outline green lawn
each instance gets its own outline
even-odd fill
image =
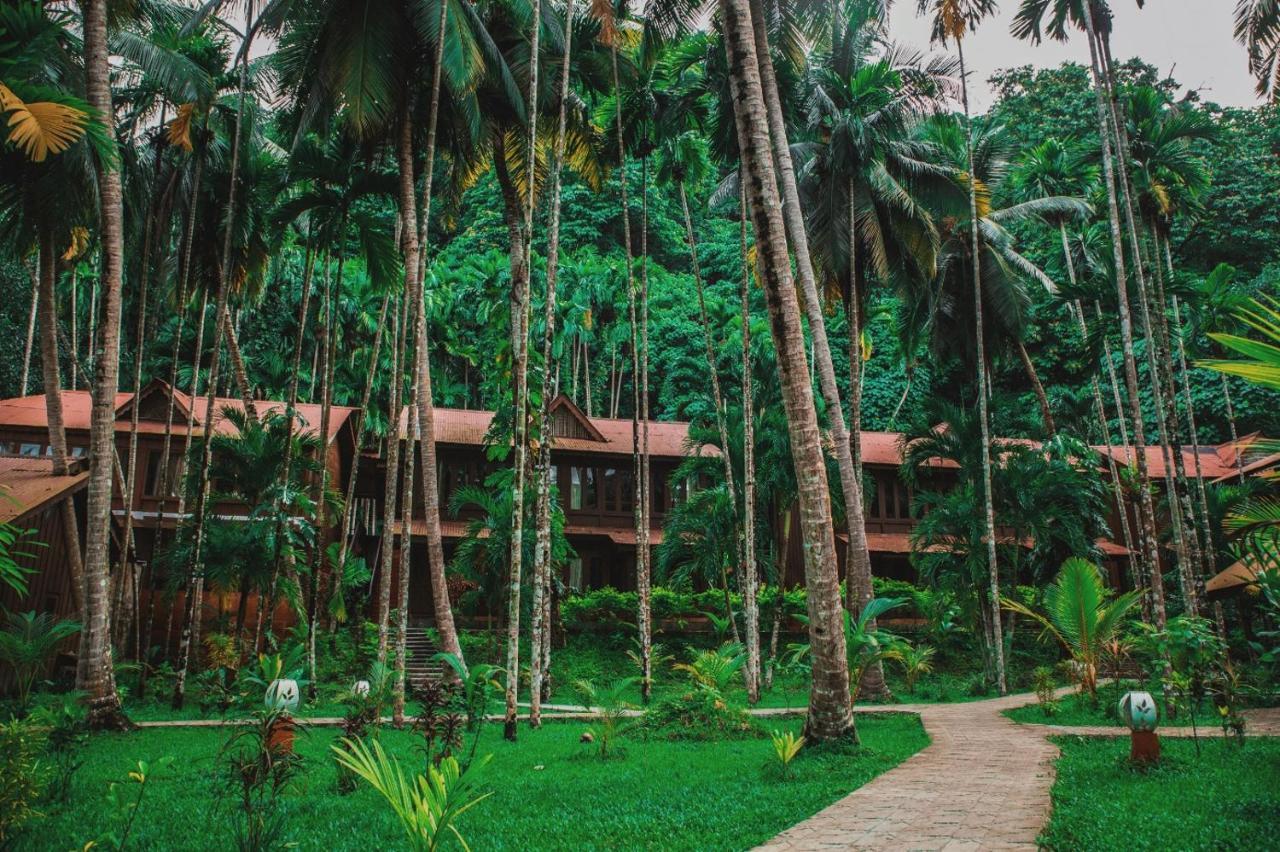
[[[473,849],[741,849],[751,847],[822,808],[924,747],[928,740],[917,718],[900,714],[858,718],[862,748],[801,753],[790,780],[780,780],[762,770],[771,748],[768,739],[721,742],[676,742],[624,739],[625,757],[603,761],[579,741],[583,723],[550,723],[538,732],[521,728],[519,743],[502,741],[499,725],[486,726],[479,751],[495,755],[479,780],[492,795],[464,817],[462,831]],[[207,850],[232,848],[235,811],[215,758],[229,731],[214,729],[150,729],[128,734],[96,736],[84,751],[85,763],[74,780],[70,805],[51,808],[20,837],[16,848],[62,850],[80,847],[108,827],[104,798],[108,782],[122,779],[138,760],[175,755],[174,767],[151,787],[129,845],[134,849]],[[306,773],[285,796],[286,838],[300,849],[331,850],[403,847],[400,831],[376,793],[365,787],[348,796],[338,795],[329,748],[338,731],[317,727],[299,736],[298,749],[306,761]],[[385,729],[382,742],[410,765],[420,761],[413,736]],[[776,727],[797,727],[798,720],[777,720]]]
[[[1099,688],[1098,701],[1096,705],[1091,701],[1075,694],[1064,697],[1057,702],[1057,710],[1048,716],[1038,703],[1033,702],[1007,711],[1003,714],[1020,723],[1046,724],[1069,726],[1122,726],[1117,713],[1118,700],[1125,693],[1110,686],[1104,686]],[[1180,711],[1175,718],[1170,718],[1158,687],[1153,687],[1148,689],[1155,698],[1159,709],[1158,727],[1191,727],[1191,716],[1184,711]],[[1196,722],[1201,728],[1218,725],[1218,714],[1211,701],[1205,701],[1196,717]]]
[[[1050,822],[1040,839],[1043,845],[1054,850],[1164,850],[1259,850],[1276,848],[1276,826],[1280,824],[1280,739],[1249,738],[1242,748],[1222,740],[1202,741],[1199,758],[1190,739],[1162,739],[1163,760],[1160,766],[1146,771],[1133,770],[1127,763],[1128,739],[1057,737],[1062,751],[1052,792],[1054,807]]]

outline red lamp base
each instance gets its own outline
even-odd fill
[[[1153,763],[1159,760],[1161,752],[1160,742],[1156,733],[1152,731],[1132,731],[1131,736],[1131,749],[1130,760],[1134,763],[1144,764]]]

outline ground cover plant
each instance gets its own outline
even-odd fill
[[[1242,747],[1229,739],[1207,742],[1198,757],[1191,740],[1163,738],[1161,762],[1150,769],[1135,769],[1128,764],[1128,738],[1055,737],[1062,751],[1052,792],[1054,811],[1039,841],[1052,850],[1178,849],[1183,850],[1259,850],[1275,848],[1275,827],[1280,816],[1280,803],[1275,792],[1280,786],[1280,739],[1248,738]]]
[[[579,742],[587,722],[547,722],[539,731],[522,731],[519,745],[503,742],[499,725],[485,726],[477,752],[494,756],[476,775],[477,791],[491,794],[462,817],[458,826],[473,849],[527,849],[533,837],[541,849],[617,848],[746,849],[809,815],[905,759],[928,742],[918,719],[906,713],[860,717],[861,748],[805,748],[791,763],[785,781],[768,769],[773,747],[768,737],[726,742],[673,742],[622,737],[623,755],[601,761],[593,745]],[[226,820],[238,804],[215,772],[215,756],[228,734],[223,730],[177,728],[98,736],[89,742],[67,806],[50,806],[39,827],[17,837],[17,850],[76,849],[106,829],[111,816],[101,811],[101,794],[109,782],[121,780],[139,759],[176,758],[167,771],[150,780],[146,800],[131,829],[132,849],[209,850],[227,848]],[[291,787],[278,798],[277,811],[283,818],[282,836],[302,850],[398,848],[403,832],[374,790],[362,785],[346,796],[339,792],[337,770],[329,753],[341,730],[317,727],[299,731],[295,744],[302,761]],[[420,735],[384,728],[379,742],[411,772],[421,768]],[[798,719],[773,723],[775,729],[798,733]]]

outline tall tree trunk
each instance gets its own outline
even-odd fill
[[[756,704],[759,700],[762,680],[758,597],[759,579],[755,548],[755,486],[754,403],[751,346],[750,313],[750,274],[745,250],[743,251],[740,285],[740,310],[742,326],[742,360],[743,450],[744,466],[742,540],[742,592],[745,614],[745,629],[747,640],[747,666],[750,671],[747,688],[749,703]],[[747,223],[745,195],[740,192],[740,243],[745,249]],[[771,648],[776,652],[777,618]]]
[[[435,440],[435,418],[430,366],[430,334],[422,291],[426,265],[426,247],[431,208],[445,35],[449,4],[441,3],[438,31],[441,35],[436,44],[427,132],[420,238],[414,247],[415,296],[413,304],[417,341],[414,397],[417,411],[418,439],[421,447],[423,507],[435,626],[442,651],[454,656],[465,672],[466,666],[455,626],[447,582],[440,518],[440,501]],[[406,244],[406,275],[409,267],[408,258],[409,248]],[[406,218],[406,228],[413,224]]]
[[[43,259],[37,259],[34,263],[28,260],[27,265],[31,281],[31,296],[26,335],[20,384],[20,395],[25,396],[29,394],[29,386],[30,368],[41,284],[39,266]]]
[[[354,519],[355,492],[360,460],[362,454],[367,420],[366,415],[370,406],[381,353],[383,335],[391,299],[390,291],[384,294],[367,371],[367,376],[359,408],[361,416],[356,432],[353,459],[343,503],[343,509],[340,529],[338,566],[345,565],[352,537],[351,530]]]
[[[740,572],[740,586],[746,607],[747,580],[746,573],[752,566],[747,566],[745,549],[748,534],[744,519],[738,512],[738,497],[733,470],[731,448],[727,426],[726,407],[720,383],[710,318],[706,306],[703,280],[697,254],[697,244],[688,204],[685,184],[682,179],[677,182],[698,303],[700,325],[703,333],[704,353],[710,380],[726,490],[729,496],[737,529]],[[749,701],[753,704],[758,701],[759,691],[750,651],[753,644],[758,656],[758,638],[752,643],[751,631],[748,626],[748,661],[743,670]],[[744,284],[749,273],[745,251],[743,257]],[[745,199],[740,203],[744,208],[742,226],[745,230]],[[749,412],[744,402],[744,418],[749,419]],[[743,314],[744,334],[747,316]],[[749,487],[750,482],[744,482],[744,488]],[[732,618],[731,607],[728,616]]]
[[[816,741],[847,738],[856,740],[837,566],[825,463],[804,350],[804,340],[787,247],[787,237],[769,143],[768,125],[749,0],[720,0],[730,74],[729,78],[746,190],[756,236],[758,267],[768,306],[797,481],[804,548],[812,671],[806,735]]]
[[[378,648],[377,657],[379,664],[385,665],[388,645],[390,607],[393,564],[393,526],[396,516],[397,477],[400,467],[400,431],[402,372],[408,356],[406,333],[411,308],[408,299],[401,298],[392,324],[394,341],[389,383],[388,422],[381,533],[379,552],[380,560],[378,572]],[[401,542],[409,535],[409,530],[401,530]]]
[[[964,111],[969,202],[973,285],[975,304],[975,343],[977,354],[977,392],[982,441],[984,514],[989,586],[988,592],[992,635],[993,661],[997,688],[1002,695],[1006,692],[1004,646],[1001,622],[999,582],[992,486],[992,466],[983,302],[980,254],[981,246],[974,174],[973,136],[967,84],[967,74],[962,39],[956,38],[956,45],[960,68],[962,99]]]
[[[1056,435],[1056,425],[1053,418],[1047,394],[1023,342],[1019,340],[1015,342],[1018,355],[1036,396],[1041,410],[1042,424],[1045,430],[1046,436],[1051,438]]]
[[[551,206],[548,228],[548,245],[542,362],[541,407],[535,465],[537,473],[536,536],[533,576],[530,657],[530,726],[540,728],[545,648],[549,647],[550,624],[546,618],[547,591],[551,580],[551,451],[550,406],[552,398],[552,369],[555,332],[561,203],[560,181],[564,158],[571,65],[574,0],[568,0],[564,13],[564,50],[560,81],[557,126],[549,186]]]
[[[228,307],[224,306],[222,318],[231,374],[247,415],[251,421],[258,421],[258,415],[244,360],[239,346],[237,331]]]
[[[282,494],[292,480],[292,468],[294,457],[294,426],[298,419],[299,373],[309,314],[315,255],[309,226],[306,244],[297,331],[295,336],[286,405],[286,439],[281,477]],[[263,633],[264,615],[266,619],[266,627],[269,632],[273,624],[279,579],[282,569],[282,562],[286,557],[282,544],[285,536],[285,516],[282,497],[277,496],[275,503],[277,520],[273,544],[272,571],[266,601],[259,602],[253,648],[258,651]]]
[[[641,637],[641,653],[642,667],[641,690],[642,704],[647,705],[652,697],[652,668],[651,559],[650,538],[651,516],[651,471],[649,441],[650,407],[649,376],[648,222],[649,182],[649,159],[646,139],[646,150],[642,159],[640,263],[641,267],[638,307],[640,339],[640,354],[639,413],[641,428],[636,510],[638,515],[637,564],[638,631]]]
[[[1082,4],[1090,50],[1091,65],[1108,203],[1108,215],[1113,251],[1126,390],[1129,398],[1130,419],[1133,430],[1133,454],[1139,478],[1139,506],[1144,572],[1148,584],[1146,596],[1147,604],[1158,627],[1166,623],[1158,548],[1145,447],[1145,427],[1141,409],[1133,334],[1119,205],[1117,194],[1112,136],[1106,101],[1106,88],[1099,62],[1096,35],[1090,3]]]
[[[91,417],[85,572],[86,578],[84,648],[89,659],[87,675],[88,721],[92,728],[125,728],[130,725],[121,708],[114,679],[107,594],[109,580],[111,503],[115,432],[115,395],[118,387],[123,255],[123,217],[121,176],[115,164],[95,157],[100,208],[101,256],[100,276],[104,286],[100,355],[98,359]],[[87,102],[98,114],[108,143],[115,140],[107,33],[106,0],[84,0],[82,6]]]
[[[855,466],[850,441],[860,441],[861,436],[847,428],[826,330],[821,298],[814,275],[804,218],[787,135],[784,114],[769,50],[765,19],[760,0],[751,0],[752,32],[761,81],[772,152],[781,199],[786,236],[795,255],[796,274],[800,281],[804,312],[809,324],[812,368],[825,403],[847,516],[849,543],[847,562],[846,604],[855,618],[874,597],[870,559],[866,538],[862,485]],[[878,662],[871,665],[864,682],[864,694],[887,694],[887,689],[877,688],[883,681],[882,668]]]
[[[409,628],[409,590],[412,579],[412,526],[414,499],[415,438],[418,433],[416,402],[417,385],[411,381],[409,392],[409,405],[405,447],[405,457],[401,482],[401,515],[400,560],[397,596],[396,668],[393,717],[396,725],[403,725],[407,687],[406,682],[407,633]]]

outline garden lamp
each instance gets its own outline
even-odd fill
[[[1129,691],[1121,698],[1119,704],[1120,718],[1131,730],[1131,761],[1138,763],[1147,763],[1157,761],[1160,756],[1160,743],[1155,731],[1158,719],[1158,707],[1151,694],[1144,691]]]

